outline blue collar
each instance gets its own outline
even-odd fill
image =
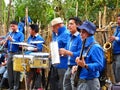
[[[77,31],[72,35],[71,33],[70,36],[78,37],[77,36],[81,34]]]
[[[85,43],[85,47],[89,47],[93,42],[96,42],[94,36],[93,35],[87,38]]]
[[[61,26],[58,30],[58,35],[59,35],[65,31],[66,29],[66,27],[64,25],[62,28]]]

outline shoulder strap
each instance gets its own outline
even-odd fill
[[[85,51],[85,55],[86,57],[88,53],[94,44],[97,44],[97,42],[93,42],[88,48],[86,52]]]

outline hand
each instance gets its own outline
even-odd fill
[[[74,74],[77,70],[78,67],[77,66],[73,66],[72,69],[72,74]]]
[[[115,40],[115,36],[111,36],[110,38],[109,36],[109,41],[111,42]]]
[[[59,51],[60,55],[62,56],[66,55],[66,52],[67,50],[63,48],[60,48]]]
[[[13,41],[13,39],[10,35],[9,37],[8,35],[7,40]]]
[[[82,67],[85,67],[86,64],[84,58],[83,56],[81,61],[78,56],[76,59],[77,66],[78,65]]]
[[[5,44],[6,42],[6,40],[2,40],[0,43],[1,44]]]
[[[34,47],[27,47],[27,50],[32,51],[34,51]]]

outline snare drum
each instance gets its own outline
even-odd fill
[[[34,56],[34,59],[32,60],[30,60],[30,67],[33,68],[48,68],[49,66],[49,57],[48,59],[49,55],[48,53],[36,52],[38,53],[33,53],[29,54]]]
[[[14,71],[18,71],[23,72],[26,68],[26,71],[29,71],[30,69],[29,61],[33,59],[34,56],[28,55],[24,55],[24,57],[23,59],[23,55],[14,55],[13,58],[13,69]]]

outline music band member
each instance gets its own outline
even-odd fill
[[[31,24],[29,29],[30,31],[30,35],[27,40],[27,43],[30,44],[34,45],[36,47],[27,47],[28,51],[27,50],[26,54],[30,54],[32,52],[42,52],[43,47],[42,43],[34,43],[34,44],[31,42],[36,41],[43,41],[44,43],[44,41],[43,37],[38,34],[39,30],[39,29],[38,25],[34,24]],[[28,89],[38,89],[42,87],[41,84],[41,80],[40,69],[38,68],[31,68],[29,72],[27,74],[27,81]],[[33,84],[32,82],[32,87],[30,88],[30,84],[32,80]]]
[[[8,59],[7,64],[8,76],[9,90],[13,90],[11,89],[18,90],[19,88],[20,74],[20,72],[14,71],[13,70],[13,55],[17,54],[18,52],[19,54],[19,45],[13,43],[16,42],[23,42],[24,40],[24,36],[22,32],[19,32],[18,27],[18,23],[15,21],[11,21],[10,23],[10,27],[12,31],[10,32],[6,35],[6,39],[2,41],[2,44],[6,44],[6,45],[8,49]]]
[[[112,51],[113,55],[113,70],[115,78],[115,82],[119,84],[120,84],[120,77],[119,79],[120,73],[120,13],[117,18],[117,21],[118,25],[115,32],[114,31],[114,35],[109,37],[110,42],[112,42],[112,46],[113,52]]]
[[[65,56],[61,55],[60,58],[60,63],[56,65],[53,65],[54,69],[54,72],[51,73],[50,78],[50,90],[63,90],[63,80],[64,74],[67,68],[67,56]],[[55,18],[51,21],[52,29],[52,33],[53,31],[52,36],[52,41],[57,41],[58,43],[58,48],[65,48],[66,45],[68,41],[69,37],[69,32],[63,23],[63,20],[59,17]]]
[[[94,39],[94,34],[96,31],[96,27],[92,22],[88,21],[84,21],[82,25],[77,28],[79,29],[81,36],[82,40],[85,40],[86,39],[85,45],[83,49],[83,57],[80,61],[79,57],[76,58],[76,61],[77,65],[78,65],[83,68],[81,70],[80,72],[79,81],[78,85],[77,90],[100,90],[100,83],[98,78],[100,75],[100,70],[101,72],[104,67],[104,53],[102,47],[97,43],[96,42],[95,37]],[[73,73],[77,70],[77,66],[75,66],[72,69],[72,73]]]
[[[60,48],[60,53],[61,55],[65,55],[66,56],[67,54],[68,58],[68,62],[67,65],[68,63],[68,68],[66,72],[65,73],[63,83],[63,90],[76,90],[76,89],[73,84],[74,84],[73,77],[71,76],[71,72],[72,66],[76,65],[75,59],[80,55],[80,51],[82,43],[82,41],[80,35],[80,34],[77,30],[78,25],[82,24],[81,23],[81,21],[78,17],[74,17],[69,19],[68,28],[71,33],[70,35],[70,39],[68,41],[66,48]]]

